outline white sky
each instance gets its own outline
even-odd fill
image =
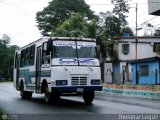
[[[10,36],[11,40],[11,45],[15,44],[19,46],[23,46],[40,38],[41,36],[40,32],[36,26],[35,16],[37,11],[42,11],[44,7],[48,5],[48,2],[52,0],[0,0],[0,39],[3,34],[6,34]],[[147,1],[149,0],[132,0],[131,5],[130,13],[128,14],[128,18],[129,26],[134,29],[135,29],[135,15],[136,17],[135,10],[135,3],[138,3],[138,23],[139,27],[142,27],[141,24],[147,21],[151,22],[154,25],[156,25],[155,27],[159,27],[158,24],[157,26],[159,20],[160,22],[160,17],[156,17],[151,15],[148,15],[148,6]],[[102,11],[102,12],[111,11],[113,6],[111,5],[110,0],[85,0],[87,4],[90,4],[92,10],[97,14]],[[139,32],[139,36],[140,35],[143,30]]]

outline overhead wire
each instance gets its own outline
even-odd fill
[[[25,15],[26,14],[30,16],[32,15],[30,13],[32,12],[29,12],[12,4],[2,1],[0,1],[0,4],[5,4],[13,7],[19,10],[16,11],[18,12]],[[43,0],[30,0],[28,1],[38,2],[48,2],[52,0],[47,1]],[[112,4],[99,4],[89,3],[89,5],[96,5],[100,6],[105,5],[114,5]],[[156,18],[157,18],[157,16],[155,17],[150,19],[140,24],[141,25],[150,21]],[[144,12],[137,17],[140,18],[143,14],[147,12],[146,10],[145,12]],[[147,3],[139,3],[137,4],[144,5],[149,4]],[[148,2],[151,3],[156,3],[154,4],[160,3],[160,2]],[[133,5],[137,3],[131,3],[128,5]],[[33,5],[28,2],[26,3],[31,5]],[[135,23],[134,21],[133,23]],[[131,22],[130,24],[132,24]]]

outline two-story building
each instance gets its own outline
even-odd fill
[[[136,41],[136,37],[134,36],[128,36],[126,37],[122,37],[118,40],[118,44],[116,44],[115,43],[114,48],[117,52],[119,58],[119,62],[117,63],[112,64],[111,62],[107,61],[106,66],[105,64],[105,69],[104,73],[105,83],[115,83],[120,84],[125,83],[132,82],[133,78],[133,68],[129,63],[128,65],[129,61],[131,61],[141,59],[151,58],[156,56],[159,57],[160,57],[160,36],[145,36],[137,37],[137,42]],[[110,67],[113,66],[112,68]],[[137,47],[136,46],[137,43]]]
[[[118,40],[118,44],[115,45],[114,48],[117,52],[119,58],[119,62],[115,64],[115,62],[113,65],[109,58],[106,61],[104,75],[105,83],[116,83],[120,84],[124,83],[131,82],[134,84],[138,84],[136,82],[137,78],[135,76],[135,72],[138,72],[136,73],[140,80],[141,81],[138,82],[146,84],[144,83],[151,84],[156,83],[160,84],[160,76],[159,78],[160,70],[160,66],[158,61],[160,60],[160,36],[144,36],[138,37],[133,36],[130,36],[126,37],[122,37]],[[160,1],[158,0],[148,0],[148,11],[150,15],[156,15],[160,16]],[[154,71],[154,68],[156,68],[155,71],[159,70],[158,72],[159,74],[157,75],[154,74],[158,74]],[[147,80],[148,78],[148,81],[143,81],[143,79]],[[138,69],[142,69],[139,72]],[[136,39],[137,37],[137,42],[136,43]],[[155,75],[154,78],[152,75]],[[145,64],[147,63],[148,65]]]

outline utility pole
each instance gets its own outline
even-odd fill
[[[135,55],[136,65],[136,84],[139,84],[138,77],[138,72],[137,65],[138,67],[137,63],[138,65],[137,61],[137,57],[138,59],[137,54],[137,42],[138,44],[137,33],[138,30],[137,25],[137,15],[138,7],[137,6],[138,6],[136,2],[136,32],[135,46],[136,51]]]

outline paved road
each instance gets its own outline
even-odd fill
[[[146,116],[139,116],[143,114],[147,115],[146,114],[152,115],[150,114],[156,114],[155,116],[151,116],[159,119],[160,120],[160,115],[158,117],[157,114],[160,114],[160,105],[160,101],[154,100],[135,98],[126,97],[109,95],[96,94],[96,95],[95,99],[91,105],[88,105],[84,104],[82,97],[62,97],[60,101],[56,104],[48,105],[44,103],[44,96],[42,95],[33,94],[32,100],[24,100],[20,98],[19,92],[14,89],[12,83],[0,83],[0,105],[1,107],[5,112],[6,113],[10,115],[7,117],[13,120],[15,119],[22,120],[30,120],[28,119],[38,120],[42,119],[47,120],[52,118],[64,120],[63,119],[75,120],[78,119],[78,120],[87,119],[85,120],[92,119],[96,119],[94,120],[101,119],[114,120],[121,119],[125,119],[126,117],[130,117],[132,116],[123,116],[121,115],[127,114],[131,115],[135,114],[131,117],[138,117],[141,118]],[[134,116],[137,115],[138,113],[138,116]]]

